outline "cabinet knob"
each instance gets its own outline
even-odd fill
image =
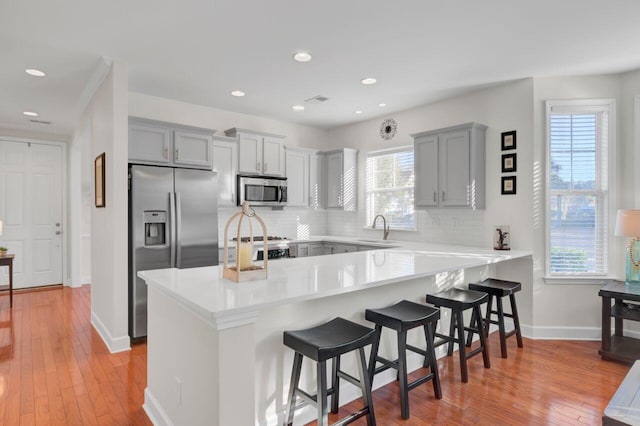
[[[57,235],[61,235],[61,231],[56,231],[55,234]]]
[[[256,169],[258,171],[260,171],[261,168],[260,165],[262,163],[258,162],[257,162]]]
[[[442,200],[444,203],[445,199],[445,191],[443,191],[442,194]]]
[[[433,202],[437,202],[437,191],[434,191],[433,194]]]
[[[179,149],[176,148],[175,152],[176,156],[176,160],[179,160]]]
[[[164,150],[164,158],[167,159],[168,159],[168,147],[165,147]]]
[[[267,169],[267,164],[265,161],[264,166],[264,170],[266,173]]]

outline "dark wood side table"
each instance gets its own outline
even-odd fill
[[[13,285],[13,260],[15,256],[14,254],[7,254],[0,257],[0,266],[9,266],[9,290],[10,304],[10,308],[12,308]]]
[[[629,286],[620,281],[613,281],[601,288],[598,294],[602,299],[602,343],[599,353],[603,359],[619,361],[631,364],[640,358],[640,340],[623,335],[623,320],[640,321],[640,287]],[[611,336],[611,317],[615,318],[614,327],[614,334]],[[614,298],[614,305],[610,303]]]

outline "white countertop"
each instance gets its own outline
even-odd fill
[[[188,269],[166,269],[143,271],[137,273],[146,283],[171,296],[204,318],[213,321],[229,316],[235,316],[257,311],[261,308],[336,295],[455,270],[479,266],[527,256],[532,253],[523,251],[497,251],[475,247],[395,241],[388,241],[396,248],[383,248],[375,250],[320,256],[276,260],[268,262],[268,276],[266,280],[236,283],[222,278],[222,265]],[[352,244],[373,245],[370,241],[331,236],[314,237],[308,241],[326,241]]]

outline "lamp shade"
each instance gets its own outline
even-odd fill
[[[615,236],[640,237],[640,210],[618,210],[617,214],[615,230]]]

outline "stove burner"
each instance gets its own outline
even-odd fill
[[[267,239],[269,241],[276,241],[287,240],[287,238],[286,237],[274,236],[268,236]],[[263,236],[254,236],[253,240],[256,242],[261,242],[265,239],[264,238]],[[241,237],[241,242],[248,242],[250,241],[250,237]],[[237,237],[233,237],[232,241],[237,241]]]

